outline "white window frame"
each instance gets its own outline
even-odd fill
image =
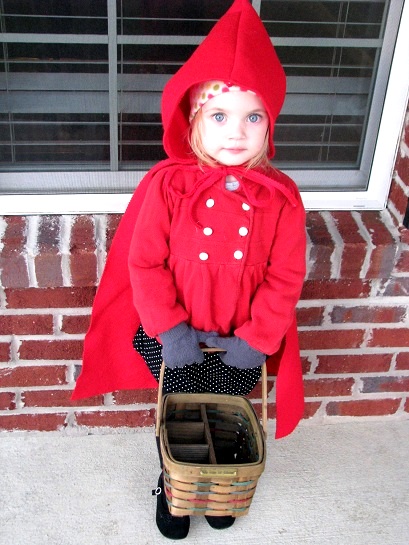
[[[385,101],[377,107],[382,108],[382,113],[369,180],[367,191],[301,191],[303,201],[307,210],[383,210],[386,205],[408,100],[409,82],[409,72],[407,68],[409,45],[409,0],[405,0],[388,80]],[[64,186],[69,186],[69,179],[76,180],[75,187],[82,178],[85,182],[93,179],[103,181],[105,186],[113,188],[113,193],[26,194],[11,195],[3,194],[0,198],[0,214],[7,215],[51,214],[116,213],[123,213],[131,197],[129,193],[114,193],[120,181],[132,184],[136,187],[146,172],[138,171],[103,172],[99,171],[89,172],[73,171],[75,172],[29,172],[7,173],[8,177],[12,176],[16,183],[30,176],[34,186],[40,187],[46,184],[47,178],[55,180],[61,177],[64,181]],[[287,172],[296,182],[302,180],[306,172],[292,170]],[[316,176],[326,179],[328,171],[315,171]],[[7,174],[0,173],[0,186],[2,176]]]

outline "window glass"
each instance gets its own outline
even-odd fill
[[[219,18],[232,5],[232,0],[209,2],[201,0],[144,1],[138,0],[3,0],[0,4],[0,25],[2,32],[0,58],[0,191],[15,193],[39,190],[38,182],[6,174],[24,172],[78,171],[113,172],[144,171],[164,157],[160,111],[161,92],[166,82],[191,54]],[[272,38],[287,75],[287,97],[275,130],[276,152],[275,165],[289,172],[303,173],[296,179],[302,190],[363,190],[367,188],[403,1],[376,0],[372,1],[257,0],[253,2]],[[79,192],[133,191],[134,180],[118,176],[118,184],[105,185],[93,177],[69,186]],[[60,180],[45,177],[40,190],[58,193],[68,186]]]
[[[261,1],[261,15],[271,36],[284,38],[284,43],[277,39],[277,52],[285,68],[288,79],[288,92],[286,101],[276,129],[277,149],[276,161],[284,167],[290,167],[297,163],[307,169],[328,168],[359,168],[364,148],[363,142],[368,121],[373,93],[376,92],[375,80],[389,2],[363,2],[269,1]],[[379,124],[380,112],[372,112],[375,122]],[[287,38],[293,37],[294,45]]]
[[[187,36],[194,35],[203,36],[207,35],[215,23],[228,9],[232,5],[232,0],[221,0],[210,2],[194,0],[174,0],[167,2],[160,0],[134,0],[117,0],[118,20],[118,34],[129,35],[160,35]]]
[[[102,34],[107,33],[107,4],[105,0],[30,0],[1,0],[1,13],[2,31],[10,33],[46,34]]]

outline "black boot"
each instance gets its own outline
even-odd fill
[[[235,520],[235,517],[229,516],[209,516],[205,515],[205,517],[210,526],[215,529],[225,529],[230,527],[234,524]]]
[[[163,475],[161,474],[158,481],[158,487],[153,493],[157,495],[156,524],[162,535],[170,539],[184,539],[188,534],[190,526],[190,516],[172,516],[169,511],[166,500],[166,496],[164,488]]]

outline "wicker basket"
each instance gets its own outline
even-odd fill
[[[156,434],[160,439],[160,445],[163,462],[164,488],[170,513],[175,516],[195,515],[228,516],[238,517],[248,513],[258,480],[264,469],[266,456],[265,435],[267,416],[267,376],[265,364],[262,369],[263,411],[263,429],[251,404],[245,397],[220,394],[207,394],[173,393],[162,395],[163,377],[165,368],[163,363],[159,386]]]

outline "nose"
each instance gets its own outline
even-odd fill
[[[229,138],[235,140],[244,138],[245,134],[245,129],[244,124],[241,119],[234,119],[234,118],[230,120],[229,127]]]

